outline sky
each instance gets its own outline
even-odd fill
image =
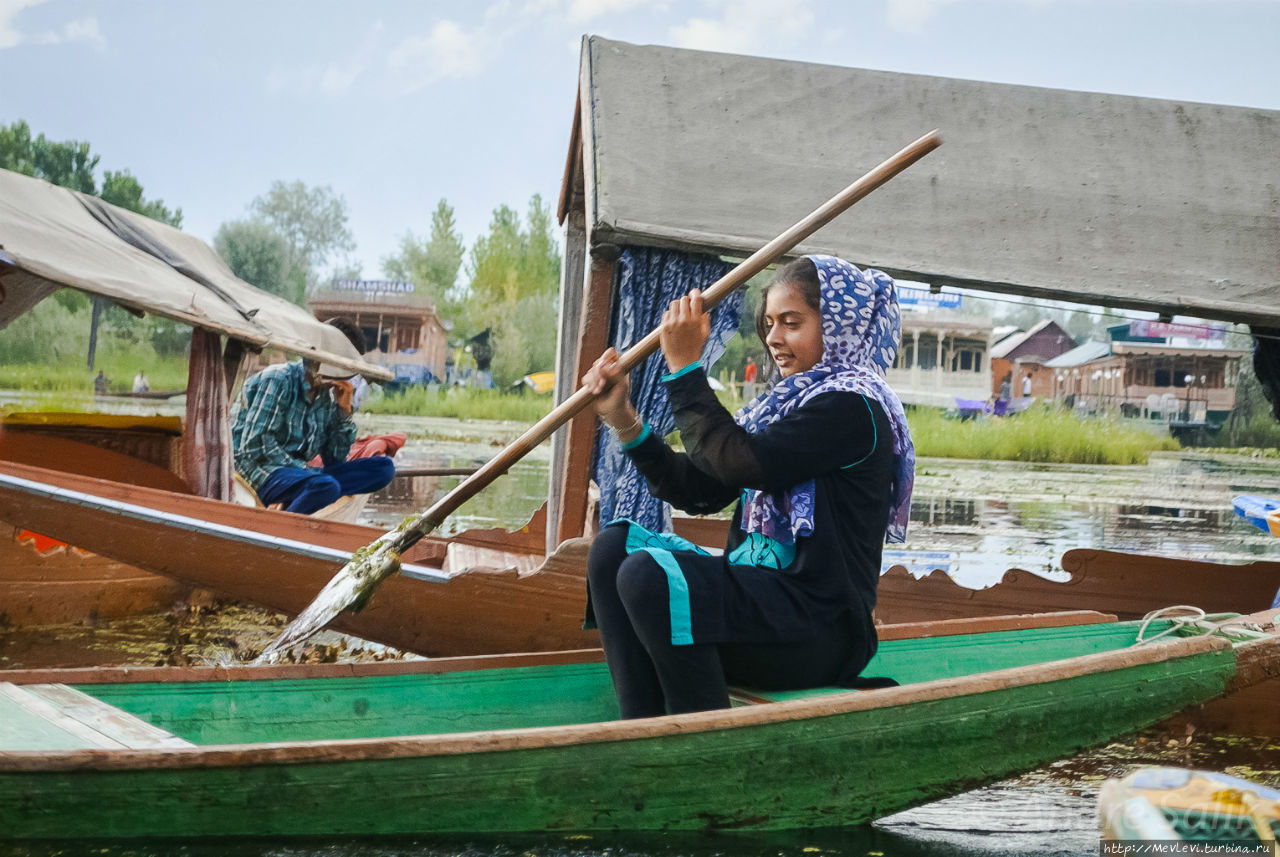
[[[487,230],[494,208],[503,203],[524,212],[533,193],[556,205],[573,115],[581,40],[585,33],[626,41],[969,79],[1280,110],[1280,0],[650,0],[0,0],[0,126],[23,120],[51,140],[86,140],[101,158],[99,169],[131,170],[150,198],[183,210],[183,229],[210,242],[221,223],[246,217],[248,205],[277,179],[329,187],[345,199],[357,248],[350,260],[367,277],[382,277],[382,261],[408,232],[426,236],[437,201],[447,198],[467,246]]]

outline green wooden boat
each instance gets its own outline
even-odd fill
[[[15,839],[357,835],[629,830],[806,829],[858,824],[1027,769],[1154,722],[1230,689],[1247,664],[1280,664],[1280,642],[1268,613],[1265,637],[1251,641],[1170,635],[1139,646],[1137,621],[962,633],[975,627],[1000,627],[1000,619],[930,623],[907,639],[886,639],[867,674],[894,676],[903,686],[873,691],[741,692],[732,710],[619,722],[607,671],[598,650],[377,664],[215,668],[126,668],[8,673],[0,692],[0,837]],[[1154,621],[1146,635],[1174,627]]]

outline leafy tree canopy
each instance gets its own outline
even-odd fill
[[[92,154],[89,143],[71,140],[60,142],[49,141],[43,133],[32,139],[30,127],[23,119],[8,126],[0,126],[0,167],[44,180],[54,184],[101,197],[106,201],[151,218],[177,227],[181,227],[182,213],[180,208],[171,210],[159,200],[146,200],[141,184],[126,169],[119,172],[105,171],[101,192],[97,187],[95,173],[99,163],[99,156]]]
[[[536,193],[529,202],[528,229],[524,228],[516,211],[504,204],[494,210],[488,235],[479,237],[472,247],[468,266],[470,278],[469,297],[476,303],[511,303],[523,297],[543,293],[554,292],[558,289],[560,259],[556,240],[551,230],[551,212]]]
[[[145,200],[142,187],[136,178],[125,170],[120,172],[105,171],[102,189],[99,195],[103,200],[113,204],[176,227],[181,227],[182,215],[181,209],[170,211],[161,200]]]
[[[464,254],[464,244],[455,226],[454,209],[442,198],[433,213],[429,238],[421,239],[408,232],[401,240],[399,251],[383,259],[383,274],[390,278],[414,282],[419,293],[431,298],[443,316],[454,317],[457,311],[455,289]]]
[[[257,287],[300,304],[306,304],[306,272],[291,265],[291,250],[286,240],[271,224],[259,219],[228,221],[220,225],[214,237],[214,248],[238,278]]]
[[[275,229],[284,240],[289,251],[290,268],[302,274],[307,292],[314,290],[320,281],[322,268],[331,260],[355,249],[355,240],[348,226],[348,214],[346,200],[327,186],[311,188],[300,181],[289,182],[275,181],[265,194],[254,199],[250,206],[251,214]]]
[[[470,280],[465,297],[465,312],[454,332],[469,336],[487,327],[492,329],[494,382],[504,388],[530,372],[550,369],[554,364],[555,337],[557,320],[556,301],[559,286],[560,257],[550,209],[536,193],[530,200],[526,227],[515,210],[504,204],[495,209],[488,234],[477,238],[471,249],[467,266]]]

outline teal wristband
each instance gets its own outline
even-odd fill
[[[623,450],[629,450],[638,446],[650,436],[652,432],[648,424],[644,423],[641,432],[634,438],[630,441],[620,445]]]
[[[676,379],[695,370],[701,369],[702,365],[700,360],[693,362],[678,370],[661,376],[660,381],[665,383]]]

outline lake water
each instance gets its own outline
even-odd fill
[[[1063,552],[1079,546],[1231,562],[1280,557],[1275,540],[1234,515],[1231,498],[1243,493],[1280,497],[1280,459],[1191,452],[1153,454],[1148,465],[1131,466],[1059,465],[938,459],[919,460],[907,543],[887,552],[887,560],[910,565],[911,558],[926,553],[929,565],[943,562],[958,581],[973,588],[991,585],[1009,568],[1017,567],[1059,580],[1065,576],[1059,563]],[[466,503],[445,525],[446,533],[471,527],[519,527],[546,500],[550,453],[541,448],[513,467],[510,473]],[[414,437],[399,455],[402,467],[477,467],[523,427],[505,424],[468,425],[453,420],[424,427],[438,435]],[[374,497],[365,512],[365,523],[391,527],[407,515],[424,509],[461,481],[461,477],[419,477],[398,482]]]
[[[1095,796],[1102,780],[1144,763],[1178,764],[1224,770],[1280,787],[1280,742],[1212,735],[1176,736],[1148,730],[1101,749],[1053,764],[1014,779],[883,819],[871,826],[836,831],[740,836],[560,836],[490,839],[470,837],[432,840],[261,842],[207,845],[183,843],[0,846],[0,854],[51,856],[55,854],[152,855],[273,855],[305,857],[377,857],[467,855],[478,857],[656,857],[663,855],[938,855],[1098,854]],[[988,586],[1011,566],[1059,578],[1061,553],[1073,547],[1092,547],[1234,562],[1280,557],[1280,543],[1234,516],[1230,498],[1241,493],[1280,496],[1280,460],[1188,453],[1154,455],[1149,465],[1129,467],[1060,466],[923,459],[919,462],[908,544],[900,558],[926,552],[944,558],[961,584]],[[366,430],[410,430],[412,442],[397,456],[401,467],[479,466],[524,428],[512,424],[381,418],[365,419]],[[550,452],[540,448],[464,506],[445,529],[522,525],[545,499]],[[375,497],[366,511],[366,522],[387,527],[428,506],[459,481],[459,477],[403,479]],[[220,634],[185,616],[164,626],[167,635]],[[84,629],[46,629],[46,643],[70,643]],[[0,635],[0,664],[17,667],[12,642]],[[136,647],[155,627],[117,628]]]

